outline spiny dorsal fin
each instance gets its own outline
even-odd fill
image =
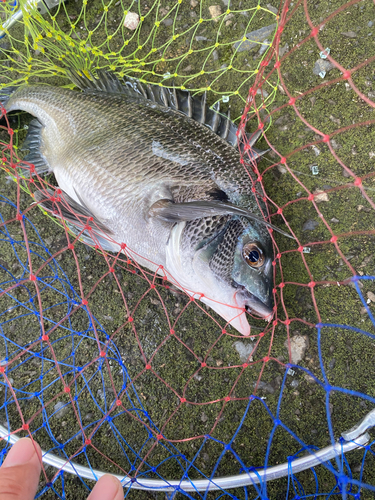
[[[180,112],[200,123],[202,123],[233,146],[236,147],[239,141],[237,134],[238,127],[230,120],[230,108],[227,115],[220,113],[220,103],[218,102],[210,108],[207,108],[206,101],[206,92],[200,96],[192,96],[189,91],[176,88],[169,88],[154,84],[149,84],[145,85],[138,80],[129,77],[125,77],[123,83],[112,73],[102,70],[96,70],[96,78],[91,72],[87,71],[78,73],[77,71],[69,70],[69,76],[73,83],[85,92],[96,92],[101,91],[111,93],[124,93],[128,95],[136,93],[137,95],[163,106]],[[257,151],[253,158],[259,158],[268,151]],[[250,145],[252,147],[256,142],[254,139]],[[261,134],[256,135],[257,140]]]

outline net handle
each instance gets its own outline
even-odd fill
[[[300,472],[326,462],[348,452],[364,446],[370,441],[370,436],[367,432],[357,437],[356,441],[337,442],[318,451],[308,450],[310,454],[289,462],[254,472],[250,472],[232,476],[198,480],[170,480],[152,479],[139,477],[135,479],[127,476],[112,475],[120,480],[124,488],[130,488],[144,490],[156,490],[170,492],[181,490],[186,492],[201,491],[210,491],[248,486],[261,483],[263,481],[269,481]],[[51,453],[42,450],[42,459],[43,463],[72,474],[83,478],[96,481],[106,473],[98,470],[89,468],[61,458]],[[6,439],[9,444],[15,444],[20,438],[14,434],[10,435],[8,429],[0,424],[0,438]]]

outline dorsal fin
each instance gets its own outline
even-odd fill
[[[209,109],[206,105],[206,92],[200,96],[192,96],[189,91],[176,88],[169,88],[154,84],[144,84],[138,80],[126,76],[122,82],[112,73],[102,70],[96,70],[96,78],[90,71],[78,72],[74,70],[69,70],[68,73],[72,82],[85,92],[94,92],[103,91],[109,93],[121,93],[129,95],[136,93],[137,95],[163,106],[180,112],[209,128],[236,148],[239,141],[237,134],[238,127],[230,120],[230,108],[228,114],[220,113],[220,103],[218,102]],[[254,158],[259,158],[268,151],[255,150]],[[253,140],[251,146],[257,142]],[[262,134],[257,134],[256,139]]]

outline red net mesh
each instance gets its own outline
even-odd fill
[[[183,486],[173,486],[167,494],[196,498],[306,498],[319,495],[349,494],[357,498],[372,498],[375,485],[371,442],[346,456],[294,476],[291,469],[284,478],[243,488],[195,491],[195,480],[209,478],[213,485],[219,477],[264,470],[333,444],[374,407],[374,384],[372,374],[374,355],[374,219],[373,115],[374,79],[371,24],[374,13],[372,2],[285,3],[280,8],[279,27],[272,46],[250,91],[240,130],[246,126],[267,129],[263,137],[271,150],[266,160],[254,165],[247,147],[243,156],[244,169],[253,170],[266,194],[270,222],[294,234],[294,241],[274,233],[274,316],[269,325],[251,316],[251,338],[244,338],[200,302],[171,287],[169,276],[161,277],[138,266],[132,250],[124,246],[117,255],[102,250],[99,241],[94,250],[77,241],[87,231],[95,235],[95,224],[82,218],[82,233],[73,237],[64,221],[58,226],[31,202],[27,191],[54,189],[54,208],[59,215],[65,204],[53,179],[28,174],[33,166],[23,164],[13,148],[12,117],[6,116],[2,127],[1,262],[1,422],[9,435],[28,435],[65,463],[72,461],[92,469],[124,475],[127,496],[150,498],[136,489],[145,478],[186,481],[192,485],[192,494]],[[46,465],[39,495],[57,494],[61,499],[77,489],[75,477]],[[264,109],[269,87],[279,86],[271,111]],[[93,484],[78,470],[83,494]],[[9,446],[5,438],[3,455]]]

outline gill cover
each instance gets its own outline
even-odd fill
[[[269,320],[272,314],[271,303],[271,291],[272,275],[271,256],[266,249],[271,246],[268,240],[264,243],[264,263],[261,268],[256,270],[247,264],[243,256],[243,248],[250,240],[259,241],[264,240],[265,235],[259,233],[248,224],[244,225],[239,219],[233,219],[227,226],[220,236],[212,239],[206,244],[187,249],[180,244],[186,224],[185,222],[178,223],[172,229],[166,252],[166,267],[173,277],[175,284],[191,296],[198,298],[216,312],[242,334],[246,336],[250,335],[250,327],[247,319],[246,308],[250,309],[254,314]],[[253,259],[257,256],[252,254]]]

